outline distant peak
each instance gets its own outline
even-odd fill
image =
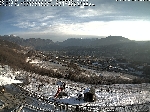
[[[120,36],[113,36],[109,35],[111,36],[106,37],[106,39],[112,39],[115,40],[113,39],[118,40],[128,40],[130,39]]]
[[[9,36],[13,36],[16,37],[17,35],[12,34]]]

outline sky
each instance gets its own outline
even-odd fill
[[[68,38],[99,38],[106,37],[110,35],[115,36],[122,36],[131,40],[150,40],[150,1],[132,1],[128,0],[124,1],[108,0],[71,0],[63,6],[64,2],[56,2],[61,0],[13,0],[9,2],[9,6],[2,6],[6,4],[6,2],[1,2],[0,11],[0,35],[8,35],[13,34],[18,36],[22,38],[37,38],[50,39],[54,41],[54,42],[59,41],[63,41]],[[35,5],[33,6],[27,6],[26,7],[27,3],[23,3],[23,1],[30,1],[31,5]],[[46,5],[51,2],[48,6],[40,6],[42,1],[46,2]],[[79,6],[67,6],[73,2]],[[33,4],[34,1],[38,1],[38,6],[35,6],[37,4]],[[56,4],[60,5],[62,6],[56,6]],[[90,6],[83,6],[85,5],[92,5]]]

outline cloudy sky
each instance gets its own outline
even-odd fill
[[[18,1],[14,7],[15,2],[10,2],[10,6],[0,6],[0,35],[5,35],[14,34],[19,36],[22,38],[46,38],[50,39],[54,41],[62,41],[68,38],[91,38],[95,37],[98,38],[105,37],[110,35],[115,36],[122,36],[128,38],[132,40],[150,40],[150,2],[144,1],[132,1],[126,0],[126,2],[119,1],[113,0],[83,0],[92,5],[93,6],[82,6],[86,4],[81,3],[82,0],[69,0],[81,6],[68,6],[69,3],[66,3],[63,7],[63,3],[59,2],[58,3],[59,6],[50,6],[57,4],[56,0],[42,0],[45,1],[52,1],[48,6],[22,6],[28,4],[24,4],[20,5],[22,0],[15,0]],[[33,4],[33,0],[27,0],[25,1],[31,1]],[[40,2],[40,0],[34,0],[36,1]],[[7,3],[1,3],[4,5]]]

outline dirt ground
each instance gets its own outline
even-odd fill
[[[5,105],[3,109],[0,109],[0,112],[9,112],[22,104],[27,100],[22,96],[20,95],[22,94],[18,94],[20,93],[16,91],[12,91],[9,89],[5,89],[5,92],[4,93],[0,92],[0,100],[5,103]]]

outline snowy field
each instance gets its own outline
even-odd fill
[[[96,107],[107,107],[122,106],[140,104],[150,102],[150,84],[138,84],[134,85],[130,84],[117,84],[108,86],[106,85],[102,85],[94,86],[95,88],[96,99],[98,99],[94,102],[85,102],[81,99],[79,102],[77,95],[79,94],[83,94],[85,90],[86,89],[91,87],[91,85],[87,85],[80,83],[75,83],[68,81],[66,81],[62,79],[66,84],[65,92],[69,95],[68,96],[60,98],[55,99],[55,102],[57,102],[60,104],[79,105],[85,107],[83,106]],[[38,81],[39,80],[35,79],[36,76],[33,77],[35,78],[30,77],[31,82],[30,84],[23,87],[25,90],[30,91],[33,93],[37,93],[38,96],[44,96],[44,98],[52,102],[57,91],[58,85],[56,85],[56,83],[58,80],[53,78],[49,78],[49,82],[51,83],[46,83]],[[37,87],[43,83],[43,86],[40,86],[40,88]],[[38,105],[39,108],[39,105],[42,105],[41,109],[44,106],[41,104]],[[46,106],[48,105],[46,105],[45,104],[45,108],[47,108]],[[46,79],[48,78],[44,77],[42,77]],[[37,104],[36,102],[35,104],[31,104],[33,105]]]
[[[71,82],[73,81],[68,81],[64,79],[60,79],[52,78],[45,76],[41,76],[37,74],[32,74],[28,72],[22,71],[14,71],[7,66],[4,67],[6,68],[1,69],[0,76],[3,77],[8,77],[13,79],[17,76],[21,77],[25,77],[28,76],[29,80],[30,83],[28,85],[18,86],[23,89],[22,90],[27,92],[28,93],[26,97],[28,97],[26,103],[22,104],[24,105],[24,111],[21,112],[30,112],[28,108],[31,108],[37,111],[45,111],[43,110],[50,111],[54,111],[58,110],[58,112],[64,111],[66,109],[63,109],[63,105],[65,105],[65,108],[71,108],[70,110],[73,108],[77,109],[77,105],[82,109],[88,107],[88,111],[89,110],[93,111],[97,109],[97,112],[101,110],[105,112],[106,108],[112,107],[113,109],[117,107],[118,112],[139,112],[137,111],[144,107],[143,106],[135,107],[131,107],[135,109],[133,110],[126,108],[123,109],[119,107],[126,107],[126,106],[131,108],[130,105],[135,105],[139,104],[148,103],[150,102],[150,85],[149,83],[137,84],[123,84],[103,85],[93,85],[81,83]],[[96,88],[95,89],[96,101],[94,102],[85,102],[83,99],[85,90],[92,87]],[[54,97],[58,90],[58,87],[57,82],[61,82],[59,81],[66,83],[66,86],[64,92],[67,93],[67,96],[63,96],[62,98],[54,98]],[[83,94],[80,100],[78,100],[78,96],[79,94]],[[150,109],[149,105],[143,108]],[[14,85],[9,85],[9,89],[10,88]],[[141,111],[144,112],[149,112],[147,111]],[[15,89],[12,90],[15,91]],[[20,95],[20,93],[17,94]]]
[[[107,105],[111,106],[128,105],[145,103],[150,101],[150,84],[133,84],[135,85],[129,84],[117,84],[113,85],[109,85],[111,86],[103,85],[94,86],[95,88],[95,92],[97,100],[93,103],[96,105],[103,106]],[[36,79],[31,77],[31,83],[28,85],[24,86],[24,89],[30,91],[35,92],[40,95],[44,95],[46,98],[51,99],[55,95],[57,91],[58,85],[55,85],[58,80],[53,78],[49,78],[49,82],[51,83],[45,83],[41,82]],[[74,100],[75,98],[76,100],[78,93],[83,94],[85,90],[86,89],[91,87],[91,85],[87,85],[80,83],[74,83],[69,81],[65,81],[64,79],[63,83],[64,81],[66,84],[66,89],[64,90],[68,95],[68,97],[61,98],[59,99],[55,99],[58,100],[60,102],[71,104],[84,104],[82,105],[88,104],[82,101]],[[38,86],[40,85],[43,84],[39,90]]]

